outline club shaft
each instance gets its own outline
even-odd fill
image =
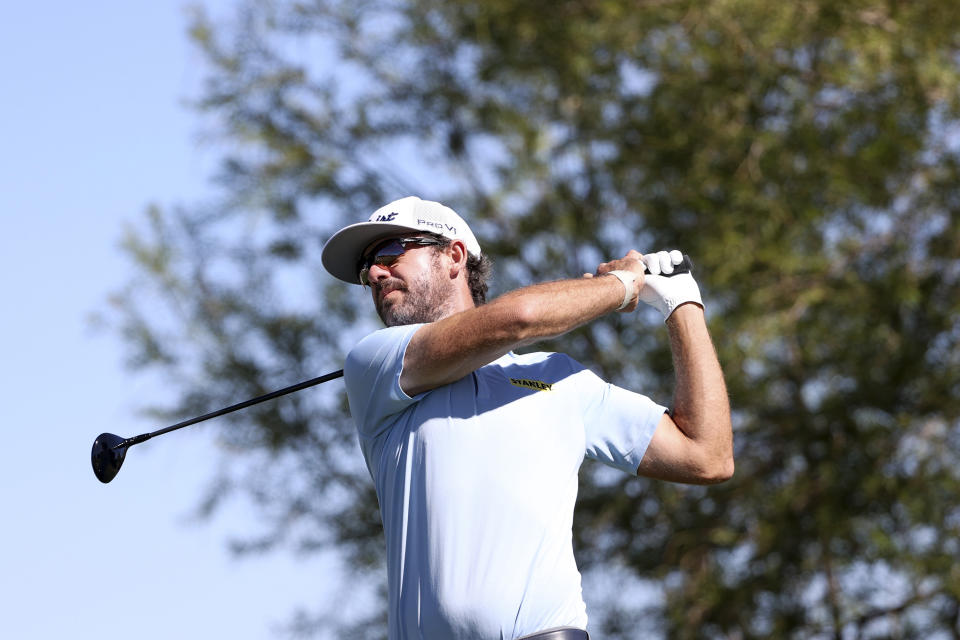
[[[114,449],[124,448],[141,443],[154,437],[236,411],[326,382],[343,376],[343,369],[284,388],[196,417],[175,424],[153,432],[138,435],[127,439],[116,445]],[[674,271],[670,275],[677,275],[690,272],[693,266],[689,256],[684,255],[683,260],[680,264],[675,266]]]
[[[206,414],[186,420],[153,432],[143,434],[129,438],[118,444],[114,448],[128,447],[145,441],[157,436],[204,421],[227,414],[292,393],[308,388],[327,381],[342,377],[344,373],[342,369],[277,390]]]

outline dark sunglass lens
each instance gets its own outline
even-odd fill
[[[374,263],[382,265],[391,265],[397,258],[405,253],[405,246],[401,241],[394,239],[388,240],[378,245],[361,259],[359,273],[361,284],[368,285],[367,276],[370,268]]]

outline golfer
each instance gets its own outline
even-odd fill
[[[729,406],[721,369],[706,327],[700,292],[690,273],[667,277],[683,259],[679,252],[637,253],[601,264],[593,274],[523,287],[486,303],[487,260],[469,226],[453,210],[438,203],[407,196],[376,210],[367,221],[347,226],[332,236],[323,249],[323,265],[335,278],[368,287],[378,314],[387,327],[364,338],[350,351],[345,364],[346,388],[363,455],[376,489],[386,539],[389,595],[389,637],[393,640],[587,639],[587,615],[572,547],[572,522],[580,465],[586,456],[632,474],[685,483],[715,483],[733,474],[732,435]],[[514,349],[563,334],[610,312],[632,312],[642,300],[664,313],[673,355],[677,383],[670,410],[642,394],[609,384],[570,357],[556,353],[514,353]]]

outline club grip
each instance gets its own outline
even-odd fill
[[[679,264],[674,266],[673,272],[669,274],[659,274],[665,277],[670,277],[685,273],[690,273],[693,269],[693,265],[692,261],[688,255],[684,253],[682,262]],[[650,274],[649,270],[645,267],[645,273]]]

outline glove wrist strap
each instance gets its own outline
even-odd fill
[[[633,287],[636,280],[636,274],[630,271],[624,270],[612,270],[603,275],[612,275],[618,278],[624,286],[625,291],[623,300],[619,307],[615,310],[619,311],[625,309],[633,297],[634,292]]]

